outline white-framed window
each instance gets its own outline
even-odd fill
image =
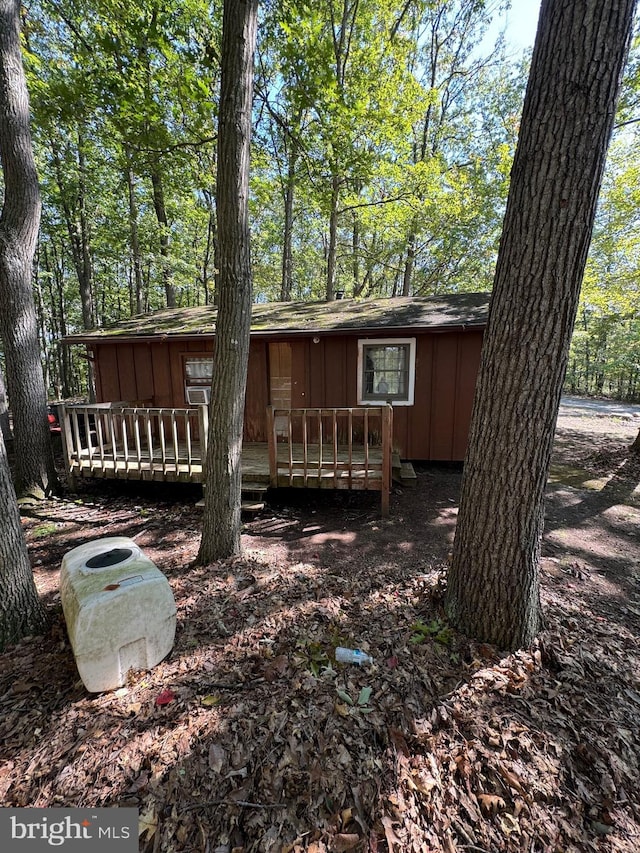
[[[374,404],[388,401],[394,405],[414,405],[416,342],[416,338],[390,338],[388,339],[363,339],[358,341],[358,384],[357,391],[359,404]]]

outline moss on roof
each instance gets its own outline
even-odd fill
[[[371,299],[348,299],[326,302],[253,304],[251,332],[256,335],[345,332],[351,330],[360,332],[369,331],[432,328],[444,328],[452,326],[482,326],[486,324],[490,293],[483,292],[451,294],[435,297],[406,297]],[[214,334],[217,310],[213,305],[189,308],[165,309],[143,315],[138,315],[114,325],[66,336],[64,341],[71,343],[138,337],[182,337]]]

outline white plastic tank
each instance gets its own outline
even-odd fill
[[[112,537],[92,541],[71,550],[63,558],[60,579],[61,599],[68,633],[81,679],[89,692],[109,691],[124,685],[128,671],[151,669],[168,654],[174,643],[176,623],[176,606],[170,586],[164,575],[131,539],[124,537]]]

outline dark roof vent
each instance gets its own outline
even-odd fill
[[[132,549],[126,548],[115,548],[99,554],[87,560],[86,565],[90,569],[105,568],[115,566],[129,559],[133,554]]]

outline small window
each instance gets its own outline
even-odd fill
[[[202,385],[209,386],[211,385],[213,369],[213,359],[210,357],[185,357],[185,377],[187,386],[193,386]]]
[[[397,339],[362,340],[358,342],[358,404],[388,402],[397,405],[413,405],[414,399],[415,371],[415,339]]]
[[[184,386],[185,400],[188,405],[208,405],[210,398],[210,390],[213,372],[213,360],[211,356],[183,356],[184,362]]]

